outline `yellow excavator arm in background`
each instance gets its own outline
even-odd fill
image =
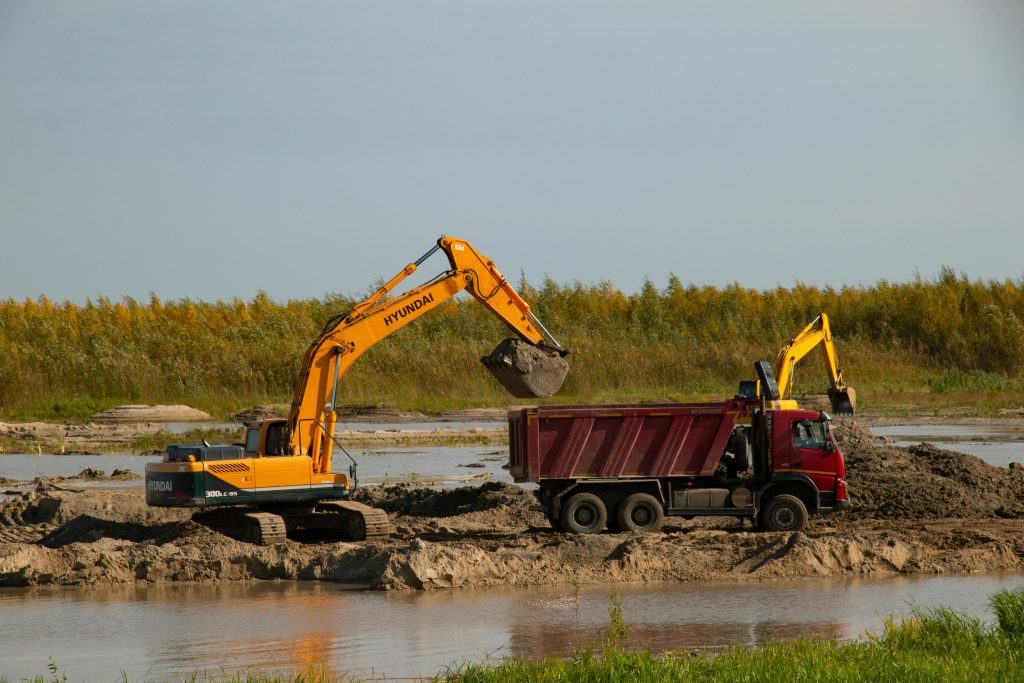
[[[855,411],[856,401],[856,392],[844,383],[827,315],[821,312],[818,317],[808,325],[787,345],[778,352],[775,363],[774,371],[781,399],[784,400],[792,398],[794,372],[796,364],[816,347],[820,348],[829,374],[830,386],[828,394],[834,412],[851,414]]]
[[[411,263],[368,298],[347,313],[330,319],[322,332],[305,352],[287,424],[291,454],[309,454],[313,460],[313,472],[330,472],[338,382],[350,366],[374,344],[438,306],[462,290],[466,290],[512,329],[519,337],[553,358],[567,353],[533,315],[528,305],[514,290],[489,259],[478,252],[465,240],[442,236],[433,248],[416,261]],[[414,273],[425,260],[438,250],[445,251],[451,267],[429,282],[390,299],[385,298],[397,285]],[[556,381],[559,386],[567,366],[561,361],[561,376]]]

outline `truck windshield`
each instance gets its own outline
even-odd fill
[[[828,442],[828,431],[826,422],[804,420],[795,424],[794,429],[794,446],[798,448],[813,449],[821,450],[825,449]]]

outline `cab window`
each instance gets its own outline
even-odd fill
[[[822,450],[826,449],[828,437],[825,423],[821,422],[805,420],[794,424],[794,446],[798,448]]]
[[[266,452],[263,454],[269,456],[285,455],[284,422],[270,424],[267,429],[266,442]]]
[[[248,453],[257,453],[259,448],[259,441],[260,429],[248,429],[246,433],[245,450]]]

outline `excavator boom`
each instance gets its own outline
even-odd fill
[[[311,455],[315,472],[329,472],[338,384],[347,369],[374,344],[433,309],[464,289],[510,327],[519,339],[506,340],[482,361],[495,377],[514,395],[521,397],[548,397],[560,388],[568,368],[563,356],[567,353],[536,319],[527,303],[519,296],[490,260],[478,252],[465,240],[442,236],[433,248],[416,261],[411,263],[374,293],[346,314],[333,317],[305,353],[287,423],[290,452]],[[445,251],[451,268],[428,282],[390,299],[386,296],[437,250]]]
[[[818,317],[808,325],[786,346],[777,353],[774,371],[778,384],[780,396],[783,400],[792,398],[794,373],[796,364],[805,356],[815,348],[820,348],[830,378],[830,386],[828,393],[833,412],[839,414],[854,414],[856,406],[856,391],[844,383],[827,315],[821,312]]]

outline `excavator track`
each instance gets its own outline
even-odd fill
[[[332,501],[318,503],[316,507],[318,514],[329,514],[338,518],[341,523],[341,529],[347,541],[374,541],[381,540],[390,535],[391,525],[387,513],[383,510],[352,501]]]
[[[240,509],[221,509],[201,512],[193,514],[193,520],[211,528],[218,532],[241,541],[265,546],[285,542],[287,535],[285,520],[282,516],[273,513]]]

